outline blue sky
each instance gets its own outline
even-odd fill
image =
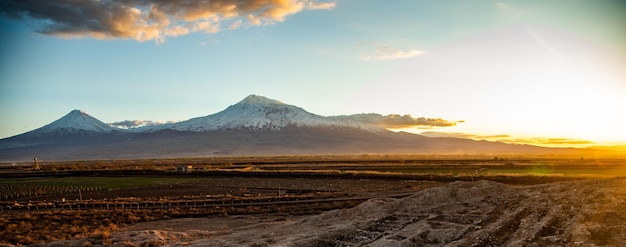
[[[112,1],[96,8],[87,4],[63,5],[56,1],[8,1],[0,7],[0,137],[7,137],[38,128],[59,118],[74,109],[81,109],[105,122],[137,119],[175,121],[213,114],[251,94],[257,94],[299,106],[319,115],[338,115],[359,113],[404,114],[463,122],[453,127],[426,129],[422,125],[408,130],[417,133],[427,132],[482,139],[541,144],[560,141],[562,145],[626,143],[626,131],[621,127],[626,120],[626,52],[626,4],[622,1],[577,1],[573,0],[531,1],[386,1],[352,0],[322,1],[291,0],[270,2],[261,0],[242,1],[237,7],[232,0],[198,1],[199,6],[176,6],[175,1]],[[63,8],[87,13],[69,20]],[[102,19],[102,13],[114,15],[121,9],[119,18]]]

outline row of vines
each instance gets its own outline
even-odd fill
[[[4,200],[26,198],[30,197],[34,197],[46,195],[55,195],[73,193],[85,192],[101,190],[104,188],[100,187],[71,186],[45,185],[40,185],[18,184],[0,184],[0,199]]]

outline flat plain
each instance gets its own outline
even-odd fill
[[[1,165],[0,198],[0,243],[7,245],[63,246],[170,246],[174,245],[209,246],[468,246],[506,245],[511,246],[616,246],[626,241],[626,219],[622,214],[626,209],[626,163],[620,159],[599,159],[564,157],[465,157],[381,156],[349,156],[223,157],[219,158],[43,162],[37,167],[31,163],[5,164]]]

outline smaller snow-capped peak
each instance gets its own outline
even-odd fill
[[[74,110],[61,118],[47,125],[33,131],[29,134],[44,134],[48,135],[52,134],[57,135],[76,133],[108,133],[117,130],[117,129],[106,124],[88,114],[81,110]]]

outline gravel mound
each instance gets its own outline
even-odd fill
[[[267,221],[244,227],[235,227],[219,231],[191,230],[173,231],[169,229],[165,230],[123,231],[115,233],[111,236],[110,246],[619,246],[626,242],[626,178],[616,178],[556,183],[528,186],[510,186],[490,181],[458,182],[419,191],[410,196],[398,199],[381,197],[369,200],[354,208],[330,211],[317,215],[291,220]],[[194,224],[220,224],[214,219],[209,218]],[[75,241],[64,244],[81,243]]]
[[[626,179],[607,179],[549,184],[523,187],[514,187],[488,181],[468,182],[454,182],[447,185],[420,191],[411,196],[399,199],[385,198],[372,199],[354,208],[331,211],[274,227],[250,229],[209,240],[197,240],[189,243],[198,246],[209,244],[226,246],[249,245],[292,246],[618,246],[626,241],[626,186]]]

